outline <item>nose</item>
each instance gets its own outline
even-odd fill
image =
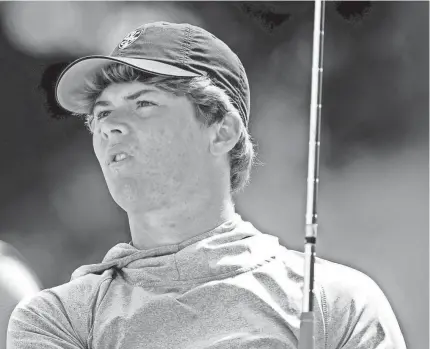
[[[101,121],[100,129],[101,135],[103,139],[108,140],[115,137],[122,136],[123,136],[129,133],[127,124],[123,121],[121,121],[116,117],[107,117]]]

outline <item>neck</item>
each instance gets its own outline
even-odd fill
[[[216,200],[213,195],[209,195],[206,200],[201,200],[194,202],[188,202],[188,200],[181,200],[178,204],[145,211],[128,212],[129,224],[134,247],[138,249],[149,249],[166,245],[178,244],[195,236],[211,230],[234,217],[235,213],[234,205],[229,194]]]

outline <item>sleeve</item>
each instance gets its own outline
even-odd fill
[[[328,343],[327,348],[358,349],[406,349],[406,345],[400,328],[393,310],[388,300],[378,285],[368,276],[358,271],[345,267],[344,271],[338,274],[340,278],[336,282],[332,282],[327,291],[327,327]]]
[[[7,333],[7,349],[74,349],[81,349],[86,348],[86,344],[79,336],[75,330],[67,313],[62,302],[54,293],[47,290],[43,290],[34,296],[25,298],[16,306],[11,315],[9,322]]]

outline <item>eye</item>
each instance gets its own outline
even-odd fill
[[[112,111],[106,110],[104,111],[102,111],[98,113],[96,117],[97,119],[98,120],[99,120],[108,116],[111,112]]]
[[[136,103],[138,107],[138,108],[151,106],[155,106],[157,104],[149,101],[143,100],[141,101],[137,101]]]

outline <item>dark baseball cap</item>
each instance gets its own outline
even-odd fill
[[[70,64],[61,74],[56,85],[56,98],[58,103],[67,110],[77,113],[82,113],[76,101],[77,93],[82,92],[84,81],[92,76],[103,67],[116,62],[125,64],[141,71],[155,75],[177,77],[189,77],[206,76],[210,78],[214,84],[224,90],[240,113],[246,127],[248,125],[250,105],[250,93],[248,81],[243,65],[237,56],[226,44],[209,32],[199,27],[188,24],[182,24],[163,22],[155,22],[142,25],[127,35],[117,46],[109,56],[97,55],[83,57]]]

